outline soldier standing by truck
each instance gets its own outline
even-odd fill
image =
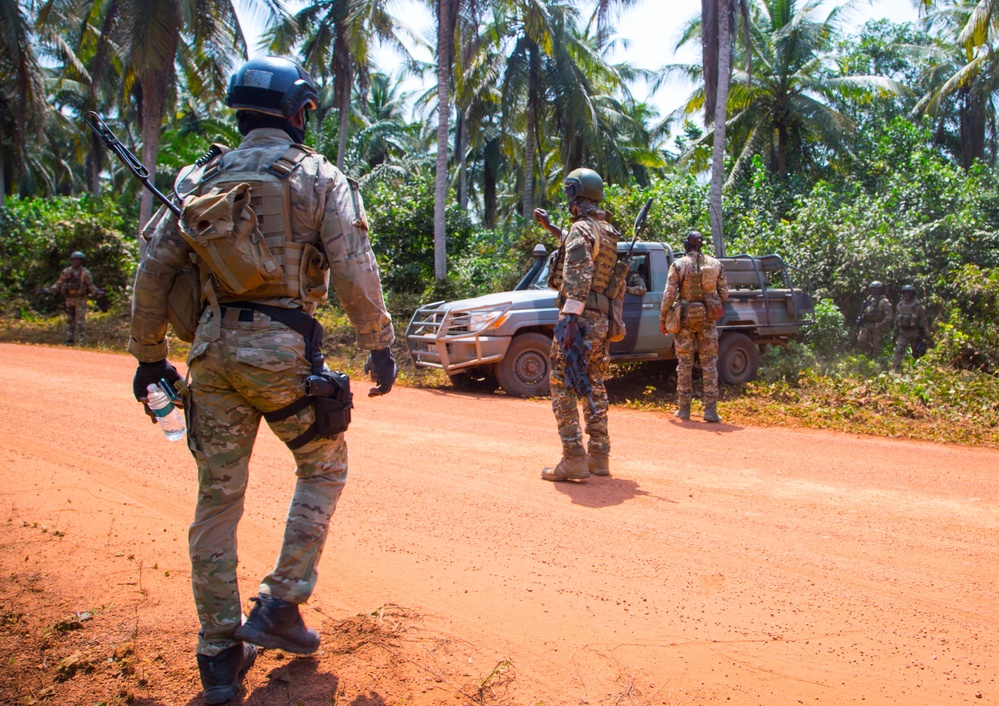
[[[698,231],[691,231],[686,237],[684,243],[686,255],[674,261],[669,270],[667,284],[662,303],[660,327],[664,334],[673,333],[678,365],[677,376],[678,408],[674,415],[682,420],[689,420],[692,395],[692,372],[694,353],[699,355],[703,379],[704,421],[715,423],[722,421],[717,411],[718,385],[717,359],[719,342],[716,322],[723,316],[723,305],[729,294],[724,268],[718,260],[701,253],[703,237]]]
[[[929,330],[924,307],[916,297],[916,290],[911,284],[907,284],[902,287],[902,299],[897,306],[895,315],[893,340],[895,344],[892,365],[894,371],[899,373],[902,359],[910,347],[914,357],[920,357],[919,349],[921,342],[925,342],[929,334]]]
[[[83,266],[85,255],[82,251],[75,251],[70,255],[71,265],[63,270],[55,284],[50,288],[65,296],[66,336],[65,345],[83,345],[85,340],[88,297],[94,294],[99,295],[103,293],[94,283],[90,271]]]
[[[873,360],[881,353],[884,343],[884,336],[891,325],[892,317],[892,307],[891,303],[884,294],[884,285],[879,281],[872,281],[869,286],[869,296],[865,299],[861,313],[857,320],[858,333],[857,342],[861,349],[867,357]]]
[[[251,58],[232,78],[226,100],[244,137],[236,150],[220,150],[181,173],[176,192],[185,195],[180,221],[169,212],[155,220],[135,280],[129,350],[140,362],[133,383],[135,397],[145,404],[147,386],[180,380],[167,358],[168,293],[195,252],[199,266],[203,308],[188,359],[190,386],[185,398],[189,446],[198,466],[197,504],[189,534],[192,586],[200,624],[196,656],[206,704],[221,704],[234,697],[257,652],[254,645],[302,654],[315,653],[321,640],[316,631],[307,629],[298,610],[315,589],[318,564],[334,511],[347,478],[347,447],[343,433],[349,421],[350,392],[342,377],[322,367],[322,329],[311,315],[326,296],[330,280],[357,334],[357,346],[370,352],[367,365],[377,386],[368,395],[388,393],[397,373],[389,347],[394,337],[368,235],[368,224],[357,187],[323,157],[303,145],[308,111],[319,106],[318,90],[306,71],[286,58]],[[253,608],[244,622],[237,582],[236,533],[248,480],[248,465],[261,417],[294,454],[297,479],[278,560],[260,584]]]
[[[556,334],[550,353],[550,383],[553,409],[562,445],[562,458],[555,467],[542,469],[542,478],[551,481],[584,479],[592,475],[609,475],[608,400],[604,380],[608,362],[608,333],[611,302],[604,292],[616,263],[618,233],[607,220],[606,215],[597,205],[603,198],[603,182],[599,174],[589,169],[576,169],[565,178],[564,187],[569,204],[572,223],[550,269],[549,286],[558,291],[559,322],[565,321],[563,340]],[[587,375],[592,391],[589,401],[584,403],[585,430],[588,436],[588,448],[584,448],[576,395],[567,388],[565,380],[566,353],[581,332],[590,349],[587,364]],[[539,211],[534,215],[542,225],[551,230],[546,213]]]

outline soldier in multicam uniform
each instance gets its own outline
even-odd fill
[[[924,307],[916,297],[916,290],[911,284],[907,284],[902,287],[903,298],[896,307],[893,339],[895,343],[892,365],[894,372],[900,371],[901,363],[907,349],[911,349],[914,356],[918,357],[917,350],[921,341],[928,337],[929,330]]]
[[[287,59],[259,58],[248,61],[232,78],[225,104],[235,110],[243,140],[239,147],[180,173],[176,193],[187,196],[248,181],[259,230],[284,272],[277,280],[236,296],[218,290],[220,276],[199,259],[204,291],[212,294],[201,315],[188,360],[191,381],[185,401],[189,446],[199,469],[198,502],[189,535],[193,590],[200,623],[197,656],[205,704],[220,704],[236,696],[245,673],[255,658],[257,645],[308,655],[319,647],[319,633],[305,628],[297,606],[311,596],[330,521],[347,477],[347,447],[342,432],[330,438],[316,434],[316,415],[303,390],[311,368],[303,335],[276,320],[310,316],[326,297],[330,274],[342,306],[357,332],[357,346],[371,351],[368,364],[377,387],[368,394],[387,393],[397,372],[389,347],[394,338],[392,323],[384,304],[377,266],[368,239],[366,218],[356,186],[324,158],[302,145],[308,110],[319,104],[313,79],[300,67]],[[287,519],[282,547],[273,571],[263,579],[253,608],[244,625],[237,583],[236,532],[248,479],[248,464],[261,416],[295,455],[297,482]],[[167,360],[167,294],[193,252],[171,213],[162,211],[146,230],[150,235],[135,280],[130,350],[140,362],[134,381],[135,396],[144,403],[146,386],[164,377],[172,383],[180,378]],[[281,309],[281,317],[268,315],[267,310]]]
[[[884,337],[891,325],[892,319],[892,305],[885,295],[884,286],[880,281],[872,281],[869,286],[869,296],[865,299],[861,313],[857,320],[858,330],[857,342],[866,356],[872,359],[877,358],[881,352],[884,344]]]
[[[563,346],[557,339],[553,340],[550,356],[550,383],[553,408],[562,445],[562,458],[555,467],[542,469],[542,478],[551,481],[583,479],[592,475],[609,476],[608,400],[604,380],[608,364],[608,315],[611,303],[604,291],[616,262],[618,233],[606,219],[606,214],[596,206],[603,198],[603,181],[594,170],[577,168],[565,178],[564,187],[569,202],[572,224],[563,241],[551,270],[549,285],[558,290],[559,319],[569,318],[565,339],[567,348],[584,325],[586,329],[585,340],[591,347],[587,371],[592,390],[593,409],[587,402],[582,405],[589,448],[584,448],[576,395],[566,388],[564,377],[566,361]],[[535,218],[551,231],[545,211],[535,211]]]
[[[661,329],[667,334],[664,322],[667,314],[676,301],[682,308],[679,331],[674,334],[674,344],[678,362],[678,378],[677,387],[679,408],[674,415],[683,420],[689,420],[692,395],[692,370],[695,351],[699,356],[703,378],[704,421],[716,423],[722,421],[717,411],[718,385],[717,357],[718,353],[718,335],[716,321],[721,317],[723,304],[728,298],[727,280],[722,264],[714,258],[701,253],[703,238],[697,231],[691,231],[684,240],[686,256],[674,260],[670,267],[661,310]]]
[[[88,297],[93,294],[101,295],[102,291],[94,284],[92,276],[88,269],[83,267],[85,255],[82,251],[75,251],[70,255],[71,265],[62,271],[59,278],[53,286],[43,291],[53,290],[65,296],[66,336],[65,345],[81,345],[85,342],[86,319],[88,304]]]

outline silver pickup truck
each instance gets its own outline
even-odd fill
[[[512,396],[531,397],[549,394],[549,352],[557,316],[554,291],[546,286],[550,258],[541,244],[535,248],[535,264],[513,291],[497,293],[459,301],[430,303],[416,310],[405,335],[412,358],[417,367],[442,369],[459,388],[474,380],[495,387],[496,383]],[[807,278],[777,255],[721,257],[731,291],[720,322],[719,373],[724,382],[739,383],[755,379],[761,350],[767,345],[785,345],[800,332],[802,325],[814,322],[814,309]],[[628,335],[610,347],[611,362],[674,360],[673,335],[662,335],[659,326],[659,313],[673,251],[667,244],[641,241],[635,245],[631,271],[643,277],[649,291],[641,297],[626,293],[623,312]],[[627,251],[628,242],[619,243],[619,257]]]

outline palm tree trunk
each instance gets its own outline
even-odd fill
[[[438,18],[437,74],[438,82],[438,116],[434,224],[434,266],[435,278],[440,285],[446,279],[446,213],[449,119],[450,115],[449,92],[451,73],[451,52],[450,47],[453,36],[450,31],[451,25],[452,0],[437,0]]]
[[[490,229],[495,228],[497,207],[497,176],[495,165],[499,163],[499,145],[498,140],[494,138],[485,145],[483,157],[483,219],[485,227]]]
[[[161,126],[165,101],[166,72],[161,69],[151,69],[143,76],[141,106],[142,104],[142,162],[149,174],[148,178],[150,183],[155,183],[155,178]],[[141,189],[139,224],[140,233],[152,215],[153,195],[148,189]]]
[[[725,138],[727,114],[727,100],[731,75],[730,0],[718,0],[717,14],[718,34],[718,65],[717,88],[714,116],[714,128],[709,211],[715,256],[721,257],[725,254],[722,213],[722,189],[725,177],[724,170]]]
[[[0,133],[0,210],[4,206],[4,202],[6,194],[5,165],[2,146],[3,141],[2,138],[2,133]]]
[[[350,112],[350,101],[349,94],[345,94],[341,99],[341,104],[339,108],[340,125],[339,126],[339,138],[337,156],[337,168],[342,172],[344,171],[345,159],[347,149],[348,137],[348,131]]]
[[[976,159],[984,161],[985,153],[985,132],[986,122],[983,101],[979,100],[975,94],[969,90],[963,90],[961,97],[959,111],[960,137],[962,152],[962,164],[965,169],[969,169]]]
[[[463,211],[467,209],[467,174],[468,176],[467,163],[465,157],[465,142],[466,122],[463,114],[461,110],[457,110],[455,140],[456,138],[455,156],[459,166],[458,201],[460,207]]]
[[[532,217],[534,192],[533,169],[536,148],[536,133],[539,96],[537,87],[539,83],[537,79],[540,72],[540,67],[535,46],[530,46],[530,72],[531,80],[529,86],[527,112],[527,130],[525,150],[524,177],[524,189],[522,199],[522,217],[529,222]]]

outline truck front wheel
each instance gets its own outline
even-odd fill
[[[496,377],[504,391],[515,397],[536,397],[550,394],[549,376],[550,372],[549,357],[552,339],[543,333],[521,333],[514,337],[503,359],[496,367]]]
[[[719,347],[718,362],[719,377],[724,382],[730,384],[736,384],[749,382],[755,379],[759,365],[759,353],[757,347],[749,337],[740,333],[729,333],[722,336]]]

